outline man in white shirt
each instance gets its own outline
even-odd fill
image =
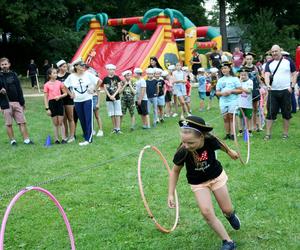
[[[288,138],[289,121],[291,118],[291,94],[295,86],[296,82],[296,73],[295,64],[289,59],[284,57],[281,53],[281,48],[277,45],[273,45],[271,49],[273,60],[271,60],[266,64],[265,73],[265,83],[269,90],[267,105],[268,112],[267,117],[265,141],[271,139],[271,133],[273,121],[275,121],[280,108],[282,114],[284,126],[283,131],[283,140]],[[273,79],[270,78],[271,74]]]

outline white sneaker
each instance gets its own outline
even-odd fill
[[[180,117],[181,120],[185,120],[185,118],[182,114]]]
[[[87,141],[83,141],[85,142],[81,142],[80,141],[79,146],[85,146],[91,144]]]
[[[75,141],[75,138],[73,136],[71,139],[70,137],[67,141],[67,143],[71,143]]]
[[[99,130],[96,136],[98,137],[102,137],[104,134],[102,130]]]
[[[177,117],[178,115],[179,114],[175,113],[171,116],[173,117]]]
[[[192,114],[188,112],[187,115],[188,116],[192,116]]]

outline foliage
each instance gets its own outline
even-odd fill
[[[297,41],[295,37],[295,32],[298,26],[294,25],[284,26],[280,29],[276,26],[276,19],[271,9],[261,9],[259,12],[249,17],[243,18],[241,20],[240,26],[242,26],[244,30],[243,38],[250,43],[253,51],[258,54],[262,55],[271,48],[272,44],[277,44],[281,46],[285,50],[290,52],[294,56]]]
[[[185,177],[185,170],[182,171],[177,188],[180,202],[180,222],[175,232],[168,235],[159,232],[143,207],[137,184],[137,162],[139,150],[147,144],[155,145],[162,151],[170,165],[174,153],[179,143],[177,118],[170,118],[163,124],[159,124],[156,129],[145,131],[140,128],[133,132],[129,132],[130,124],[129,115],[125,116],[123,126],[124,134],[119,136],[110,134],[111,122],[107,116],[104,96],[101,96],[100,114],[103,120],[105,134],[103,138],[96,138],[92,144],[82,149],[76,144],[54,145],[49,148],[42,147],[46,136],[53,133],[51,121],[43,109],[43,101],[41,97],[27,98],[27,120],[30,133],[36,144],[29,147],[21,144],[21,137],[17,127],[14,127],[19,146],[12,148],[8,143],[4,127],[3,119],[0,119],[0,160],[2,164],[0,170],[0,195],[13,190],[15,194],[20,188],[70,173],[61,179],[40,185],[55,195],[66,211],[73,230],[77,249],[195,249],[219,249],[221,242],[205,222],[200,213]],[[233,161],[223,153],[218,152],[218,158],[222,163],[229,177],[228,183],[231,197],[242,223],[242,229],[237,232],[231,228],[214,201],[216,213],[240,248],[245,250],[262,249],[298,249],[300,240],[298,219],[300,206],[299,197],[299,134],[298,123],[300,112],[291,120],[290,137],[286,142],[281,139],[282,121],[280,116],[274,125],[273,138],[267,143],[262,140],[262,135],[256,132],[252,138],[250,164],[242,167],[238,161]],[[69,249],[69,244],[65,227],[62,220],[55,207],[46,197],[33,192],[25,195],[15,205],[9,218],[5,238],[5,249]],[[160,165],[144,165],[143,174],[146,194],[152,209],[155,201],[159,201],[161,205],[160,210],[152,210],[157,220],[162,221],[166,211],[167,181],[165,171]],[[205,120],[214,126],[216,135],[223,136],[223,122],[215,99],[212,110],[201,113]],[[199,116],[197,89],[192,89],[192,109]],[[0,200],[0,218],[2,218],[6,207],[13,195],[11,194]],[[156,176],[159,171],[147,172],[154,167],[161,167],[161,174]],[[134,153],[121,159],[116,158],[130,153]],[[80,137],[80,125],[76,133]],[[105,165],[100,163],[114,159]],[[139,127],[141,122],[136,116]]]

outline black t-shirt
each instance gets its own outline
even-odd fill
[[[118,83],[122,81],[121,80],[118,76],[114,75],[113,77],[106,76],[103,80],[103,84],[106,85],[107,91],[108,91],[110,95],[112,95],[117,91],[118,87]],[[118,100],[120,99],[119,92],[115,97],[116,100]],[[107,95],[106,97],[106,101],[112,101]]]
[[[29,64],[28,68],[29,74],[30,75],[35,75],[37,72],[37,66],[34,64]]]
[[[158,79],[157,82],[159,89],[158,96],[163,96],[164,94],[164,87],[165,83],[163,79]]]
[[[147,78],[146,83],[146,93],[148,98],[158,97],[157,96],[157,81],[156,79],[148,80]]]
[[[258,79],[257,78],[257,77],[259,73],[258,68],[254,65],[253,65],[250,67],[249,67],[245,65],[244,67],[248,69],[250,71],[249,73],[249,77],[253,82],[253,89],[252,94],[253,98],[258,96],[260,94],[259,89],[260,88]]]
[[[214,52],[210,54],[210,58],[212,62],[212,66],[215,67],[220,68],[221,64],[221,55],[219,53],[215,52]]]
[[[220,175],[223,169],[220,162],[216,158],[214,151],[221,148],[220,142],[214,137],[205,138],[205,142],[203,147],[195,152],[191,152],[186,149],[182,146],[178,149],[174,156],[173,160],[174,164],[178,166],[182,166],[185,164],[187,172],[186,175],[189,184],[197,185],[209,180],[216,178]]]

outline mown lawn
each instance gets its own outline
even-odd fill
[[[0,118],[0,196],[0,215],[2,219],[6,207],[16,192],[26,186],[37,185],[47,189],[57,198],[65,209],[72,227],[77,249],[219,249],[220,241],[204,222],[199,212],[183,172],[180,178],[177,189],[180,201],[180,221],[176,230],[170,234],[163,234],[157,230],[144,209],[139,192],[137,180],[137,162],[139,151],[147,144],[155,145],[161,150],[171,165],[173,155],[179,143],[177,118],[170,118],[155,129],[144,131],[139,127],[136,131],[130,132],[129,119],[127,115],[123,125],[123,135],[110,135],[111,123],[107,116],[103,97],[100,113],[103,119],[105,137],[95,139],[91,145],[81,148],[77,144],[52,146],[46,149],[43,145],[48,134],[52,135],[52,126],[44,111],[43,97],[27,98],[27,109],[26,113],[30,134],[36,145],[30,146],[22,145],[19,131],[15,128],[19,145],[13,149],[8,143],[2,118]],[[289,139],[285,142],[281,138],[282,119],[276,121],[272,140],[268,142],[262,141],[263,133],[255,133],[251,140],[251,156],[250,163],[244,167],[239,161],[233,161],[222,152],[217,154],[229,176],[229,186],[232,199],[242,223],[241,231],[232,230],[216,205],[216,211],[240,249],[300,249],[300,170],[300,141],[300,114],[296,113],[292,119]],[[5,249],[69,249],[69,243],[66,229],[56,207],[43,195],[36,192],[29,192],[17,202],[10,215],[5,234]],[[173,224],[174,212],[166,207],[167,191],[167,174],[155,153],[146,151],[142,167],[142,174],[147,198],[157,220],[167,226]],[[223,124],[216,101],[212,110],[200,113],[214,127],[216,135],[223,137]],[[193,94],[193,113],[199,115],[196,88]],[[246,148],[241,140],[244,153]],[[80,136],[80,126],[76,132]],[[137,118],[139,126],[141,121]]]

